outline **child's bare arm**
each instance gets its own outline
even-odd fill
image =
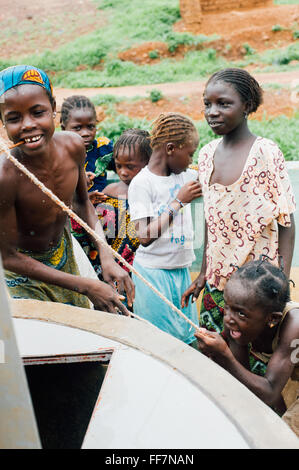
[[[279,224],[278,225],[278,230],[279,236],[278,234],[279,254],[283,257],[284,267],[284,271],[288,279],[290,277],[290,273],[293,254],[295,239],[295,225],[294,216],[292,213],[290,217],[291,219],[291,227],[285,227]]]
[[[294,368],[295,362],[294,357],[294,340],[299,339],[299,310],[295,309],[290,312],[282,325],[279,344],[276,350],[273,354],[267,366],[266,374],[264,377],[254,374],[241,364],[234,355],[229,347],[224,347],[224,340],[216,333],[210,333],[211,338],[195,333],[199,340],[199,348],[207,354],[212,354],[215,361],[233,375],[263,401],[270,406],[274,406],[280,403],[281,397],[281,393]]]

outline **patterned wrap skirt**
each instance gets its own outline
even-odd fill
[[[59,302],[65,304],[72,305],[77,307],[90,308],[90,303],[87,297],[74,291],[54,285],[49,284],[6,270],[4,270],[5,280],[10,294],[12,298],[34,299],[44,301]],[[79,275],[79,270],[75,259],[71,237],[66,228],[58,245],[45,252],[35,252],[20,250],[19,251],[54,269],[75,275]]]

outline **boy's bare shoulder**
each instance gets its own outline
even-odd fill
[[[78,163],[82,163],[85,159],[86,152],[83,140],[79,135],[74,132],[68,131],[62,131],[60,132],[55,132],[53,137],[55,142],[60,146],[61,146],[69,153],[71,157],[78,161]]]
[[[10,204],[14,199],[16,195],[18,187],[18,183],[20,171],[7,157],[5,153],[1,153],[0,156],[0,195],[2,195],[1,201],[3,201],[2,205],[4,208],[5,204]],[[5,198],[2,196],[5,195]]]
[[[8,159],[5,153],[1,153],[0,156],[0,180],[3,181],[10,179],[15,177],[18,170],[19,171],[16,166]]]

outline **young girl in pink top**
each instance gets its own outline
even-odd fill
[[[235,266],[241,266],[247,262],[258,259],[260,255],[267,255],[276,266],[281,256],[283,261],[285,274],[289,278],[294,245],[294,220],[295,202],[284,159],[282,152],[273,141],[252,134],[248,127],[247,118],[249,114],[255,112],[262,101],[262,91],[256,80],[244,69],[228,68],[215,73],[208,81],[204,92],[205,118],[215,134],[222,137],[212,141],[201,149],[198,161],[199,179],[203,187],[205,219],[205,237],[202,267],[199,276],[184,293],[182,297],[182,306],[187,305],[190,297],[195,301],[204,287],[200,318],[201,324],[210,330],[221,332],[223,328],[223,290],[228,279],[235,270]]]

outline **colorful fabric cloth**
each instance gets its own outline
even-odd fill
[[[36,84],[44,88],[53,96],[53,91],[51,83],[46,73],[40,69],[32,66],[26,65],[19,65],[15,66],[9,67],[0,72],[0,97],[8,90],[19,85],[26,84]]]
[[[142,281],[132,272],[132,278],[135,285],[135,299],[133,307],[134,313],[152,323],[160,329],[189,344],[195,340],[194,329],[189,323],[172,309],[159,297]],[[138,263],[134,260],[133,265],[136,270],[172,303],[181,310],[180,303],[183,292],[190,286],[191,282],[190,272],[188,268],[169,269],[158,269],[146,268]],[[198,326],[198,317],[196,303],[189,302],[188,306],[181,311],[194,323]]]
[[[202,298],[200,313],[200,325],[210,331],[214,331],[220,334],[223,330],[223,326],[224,304],[223,292],[212,286],[207,282],[205,286]]]
[[[78,241],[89,260],[99,280],[103,280],[101,264],[99,255],[97,250],[95,246],[88,235],[85,229],[73,219],[70,219],[71,225],[71,232],[75,239]]]
[[[105,137],[100,137],[95,139],[90,149],[86,152],[85,169],[86,172],[92,172],[97,174],[88,190],[89,192],[98,190],[100,193],[107,184],[107,170],[111,170],[115,171],[115,167],[112,153],[113,151],[113,142],[109,139]]]
[[[5,270],[5,278],[11,297],[15,298],[34,299],[45,301],[58,302],[84,308],[90,308],[90,303],[87,297],[73,291],[54,285],[48,284]],[[60,242],[57,246],[45,252],[40,253],[28,251],[20,250],[19,251],[44,264],[54,269],[79,276],[79,271],[75,259],[70,234],[65,230]]]
[[[200,150],[198,163],[199,171],[199,179],[203,187],[205,217],[208,233],[206,252],[206,278],[209,284],[223,290],[227,279],[235,269],[231,264],[241,266],[247,262],[258,258],[262,254],[266,254],[278,265],[278,228],[277,223],[286,227],[291,226],[290,214],[294,212],[296,207],[293,192],[286,168],[283,154],[274,142],[265,138],[257,137],[250,151],[242,173],[239,179],[228,187],[217,183],[210,185],[210,181],[214,166],[213,162],[215,151],[221,139],[215,139]]]
[[[103,203],[97,205],[96,210],[97,214],[103,225],[103,228],[108,244],[130,264],[133,264],[134,255],[139,245],[139,240],[137,236],[134,223],[130,219],[128,200],[124,199],[110,197]],[[128,272],[128,268],[122,265],[120,261],[116,259],[117,262]]]

